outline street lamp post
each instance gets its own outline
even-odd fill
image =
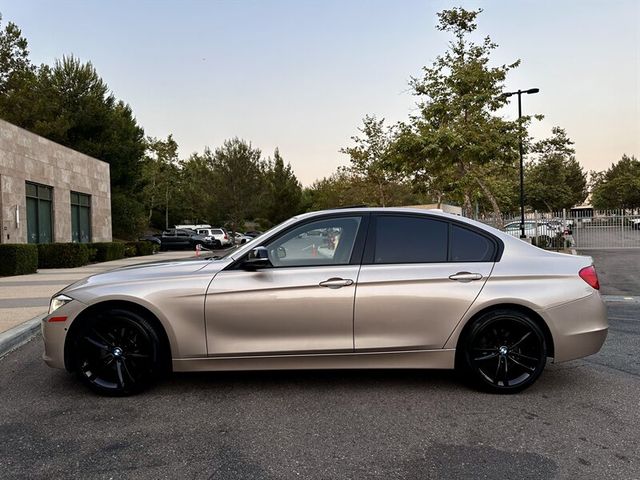
[[[521,234],[520,238],[526,239],[524,223],[524,174],[523,157],[524,155],[522,134],[520,131],[519,140],[520,173],[520,204],[521,222],[520,224]],[[513,95],[518,95],[518,115],[519,125],[522,117],[521,94],[534,94],[539,92],[538,87],[526,90],[519,90],[515,92],[509,92],[504,94],[505,97],[509,97]]]

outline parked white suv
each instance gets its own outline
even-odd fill
[[[196,230],[198,234],[203,236],[212,240],[217,240],[220,244],[221,247],[225,247],[233,245],[233,240],[231,236],[227,233],[225,229],[221,228],[204,228]]]

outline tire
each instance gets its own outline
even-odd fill
[[[459,343],[457,355],[457,365],[467,380],[481,389],[489,392],[506,394],[519,392],[529,387],[539,378],[546,364],[547,347],[544,333],[538,324],[527,315],[519,311],[505,309],[488,312],[476,319]]]
[[[153,384],[166,370],[168,349],[164,348],[158,332],[147,319],[135,312],[118,308],[112,308],[84,320],[74,336],[73,344],[72,367],[82,382],[97,393],[110,396],[126,396],[141,392]]]

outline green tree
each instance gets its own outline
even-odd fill
[[[612,164],[608,170],[594,176],[592,191],[592,203],[595,208],[602,209],[616,209],[620,208],[625,209],[640,208],[640,161],[633,156],[627,156],[626,154],[616,163]]]
[[[83,63],[71,55],[56,61],[53,68],[44,65],[39,68],[35,89],[39,97],[47,100],[31,105],[37,115],[33,115],[27,111],[22,113],[23,117],[15,119],[15,123],[33,132],[110,164],[112,186],[118,189],[133,189],[138,182],[139,176],[139,166],[146,148],[143,129],[138,125],[129,106],[116,99],[90,62]]]
[[[210,160],[213,173],[213,181],[212,190],[215,194],[216,202],[215,206],[217,217],[224,219],[234,231],[247,219],[255,216],[259,210],[264,197],[265,188],[264,177],[265,164],[261,159],[261,151],[244,140],[236,138],[224,142],[222,146],[216,149]]]
[[[467,211],[471,209],[471,200],[477,190],[488,199],[496,216],[501,217],[500,206],[485,177],[485,168],[490,164],[492,171],[509,170],[518,158],[518,139],[530,118],[524,118],[522,124],[506,121],[495,112],[507,102],[503,92],[505,79],[508,72],[519,65],[519,61],[494,67],[490,66],[490,55],[497,46],[488,36],[478,45],[468,38],[476,29],[476,18],[482,10],[469,11],[459,7],[439,12],[438,30],[450,32],[455,36],[445,53],[437,57],[431,66],[423,68],[423,78],[413,78],[410,84],[415,95],[419,97],[420,114],[411,118],[411,124],[401,131],[399,149],[406,174],[414,183],[423,181],[423,188],[438,198],[463,203]]]
[[[525,177],[525,201],[532,209],[546,211],[557,211],[570,208],[583,202],[587,196],[587,187],[586,174],[576,159],[572,141],[568,138],[565,131],[559,127],[554,127],[552,131],[552,137],[534,143],[530,151],[538,157],[527,165]]]
[[[293,171],[289,163],[285,164],[277,148],[276,147],[273,160],[268,161],[266,169],[266,181],[267,185],[266,198],[266,216],[272,223],[277,224],[300,212],[301,204],[302,188]]]
[[[148,137],[146,141],[147,149],[141,165],[141,178],[142,182],[141,197],[148,212],[147,223],[151,225],[154,209],[161,207],[164,211],[164,228],[169,228],[169,213],[171,200],[175,198],[175,190],[179,184],[178,157],[177,153],[178,145],[170,134],[166,140]]]
[[[25,75],[32,76],[34,69],[29,59],[28,42],[22,35],[21,31],[16,24],[9,22],[0,32],[0,98],[10,93],[12,89],[16,88],[18,83],[23,80]],[[0,13],[0,26],[2,22],[2,16]]]
[[[376,205],[377,198],[377,192],[366,178],[357,175],[349,168],[342,168],[338,169],[333,175],[316,181],[311,187],[305,189],[303,193],[303,209],[307,211],[320,210],[359,204]],[[397,205],[425,204],[425,198],[413,192],[411,185],[406,182],[397,181],[388,184],[387,188],[390,193],[389,200]]]
[[[195,223],[220,223],[224,221],[224,217],[216,207],[218,192],[214,189],[215,179],[213,168],[213,154],[207,147],[203,154],[194,153],[186,160],[180,161],[179,185],[176,192],[176,197],[181,206],[182,219],[188,219]]]
[[[359,130],[363,137],[356,136],[350,137],[356,146],[342,148],[341,152],[349,155],[351,164],[350,169],[351,173],[370,189],[369,199],[371,204],[382,206],[394,205],[394,194],[397,190],[397,184],[400,180],[400,174],[394,167],[392,159],[394,142],[396,138],[395,127],[385,127],[383,119],[379,120],[374,116],[367,115],[363,120],[363,125]]]

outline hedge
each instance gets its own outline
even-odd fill
[[[35,273],[38,267],[38,249],[37,245],[31,244],[0,244],[0,276],[19,275]]]
[[[94,243],[90,244],[91,253],[90,260],[94,262],[102,262],[116,260],[124,258],[125,254],[125,244],[117,242],[103,242],[99,243]]]
[[[87,245],[79,243],[54,243],[50,244],[37,244],[38,254],[38,268],[71,268],[83,266],[89,263],[89,250]]]
[[[158,250],[157,245],[147,241],[136,241],[134,242],[127,242],[125,245],[125,257],[142,256],[151,255]]]

